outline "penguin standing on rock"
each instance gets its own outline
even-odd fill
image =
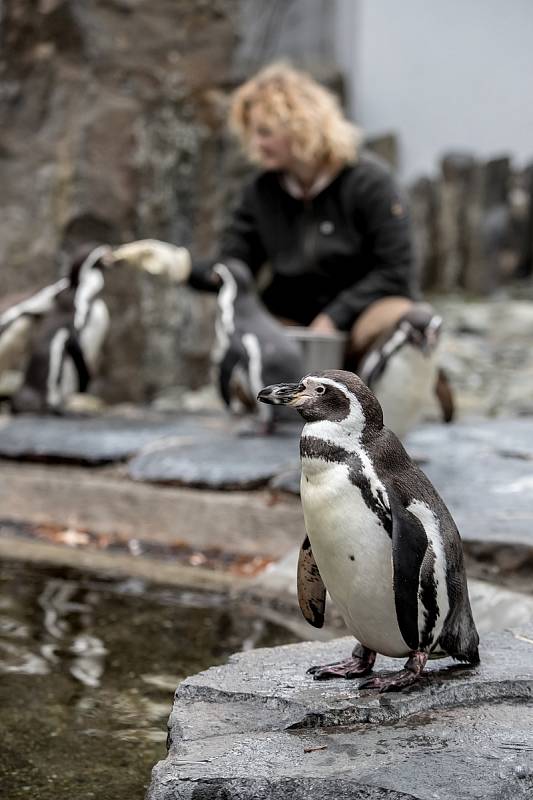
[[[255,291],[253,275],[245,264],[235,259],[229,259],[223,263],[217,263],[205,277],[196,276],[189,281],[194,288],[218,292],[215,326],[216,342],[213,354],[213,361],[218,373],[218,384],[224,402],[234,413],[247,412],[256,417],[253,422],[242,427],[240,434],[270,434],[274,430],[276,418],[283,417],[278,411],[257,402],[257,395],[264,383],[293,380],[302,373],[302,358],[299,346],[287,336],[283,327],[264,307]]]
[[[438,355],[442,318],[427,304],[416,304],[398,320],[396,324],[372,344],[360,361],[356,372],[377,397],[382,407],[385,424],[401,439],[416,425],[424,409],[429,404],[432,393],[436,394],[442,410],[443,420],[449,423],[454,417],[454,405],[452,393],[445,373],[438,365]]]
[[[376,688],[382,692],[399,690],[418,680],[429,658],[450,657],[475,666],[479,661],[477,632],[471,612],[459,533],[449,511],[425,474],[412,462],[394,433],[384,427],[381,407],[372,392],[355,374],[333,370],[309,375],[299,383],[268,386],[259,393],[259,400],[268,404],[281,404],[296,408],[306,422],[301,435],[301,496],[307,534],[299,558],[298,589],[299,604],[306,619],[317,628],[323,625],[326,588],[341,611],[347,626],[359,642],[350,659],[336,664],[312,667],[309,671],[317,680],[337,677],[352,678],[366,675],[372,670],[377,653],[392,657],[408,657],[403,670],[391,675],[375,677],[360,684],[360,688]]]
[[[41,304],[42,318],[34,311],[36,322],[32,336],[31,354],[26,368],[22,386],[12,397],[10,401],[12,413],[62,413],[64,400],[74,392],[85,392],[96,367],[99,354],[109,327],[109,315],[106,304],[99,296],[104,286],[103,270],[106,266],[111,249],[106,246],[84,246],[73,260],[68,277],[40,292],[48,298],[48,305]],[[26,306],[18,310],[23,314],[30,314]]]

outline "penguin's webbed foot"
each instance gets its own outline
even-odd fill
[[[353,679],[364,676],[372,671],[376,656],[375,652],[362,646],[354,648],[351,658],[338,662],[321,666],[312,666],[307,670],[307,674],[312,674],[315,680],[325,680],[337,678]]]
[[[411,655],[404,667],[404,669],[396,673],[386,676],[372,678],[359,684],[359,689],[377,689],[381,693],[393,691],[400,691],[416,682],[420,677],[426,664],[428,657],[427,653],[417,651]]]

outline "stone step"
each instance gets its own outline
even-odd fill
[[[358,690],[356,681],[315,682],[306,672],[307,666],[346,658],[354,642],[350,637],[327,643],[317,642],[258,650],[233,656],[226,666],[214,667],[183,682],[178,688],[169,725],[169,755],[155,767],[147,800],[273,799],[318,797],[325,800],[342,798],[472,800],[476,798],[530,798],[533,787],[533,628],[526,628],[487,636],[482,640],[481,665],[474,670],[447,660],[430,662],[425,679],[400,693],[381,695],[369,690]],[[398,669],[401,661],[379,658],[377,672]]]

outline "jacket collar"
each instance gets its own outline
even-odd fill
[[[289,173],[280,173],[280,182],[283,189],[291,196],[296,199],[309,199],[315,197],[331,184],[342,168],[342,166],[338,166],[325,168],[318,173],[312,185],[305,192],[297,180]]]

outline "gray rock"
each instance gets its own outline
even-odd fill
[[[533,425],[526,419],[505,420],[497,419],[489,422],[467,422],[449,426],[435,425],[422,427],[409,436],[406,445],[411,455],[424,458],[422,468],[442,495],[454,518],[464,540],[499,541],[514,541],[533,546]]]
[[[206,427],[185,416],[168,420],[140,419],[124,419],[113,417],[78,418],[74,417],[60,418],[52,417],[26,416],[18,418],[8,418],[0,428],[0,457],[22,460],[75,463],[95,465],[126,460],[145,446],[165,437],[179,438],[183,441],[190,441],[191,436],[201,436]]]
[[[486,636],[481,649],[482,665],[475,670],[451,667],[451,662],[431,662],[427,677],[408,691],[393,695],[380,695],[370,691],[359,692],[355,681],[314,682],[304,671],[310,664],[334,661],[348,654],[354,640],[348,638],[326,643],[308,643],[234,655],[226,666],[214,668],[186,680],[179,686],[169,724],[169,755],[154,768],[148,800],[277,798],[313,796],[323,798],[439,798],[445,800],[476,798],[527,798],[533,787],[533,708],[530,701],[533,688],[533,629]],[[398,662],[380,658],[378,670],[398,669]]]
[[[280,433],[269,437],[237,436],[235,423],[228,422],[225,430],[213,429],[208,436],[205,429],[201,438],[186,444],[162,444],[138,454],[130,463],[128,468],[129,476],[136,480],[212,489],[250,489],[265,485],[276,475],[297,464],[298,454],[298,435],[291,427],[286,434]]]

